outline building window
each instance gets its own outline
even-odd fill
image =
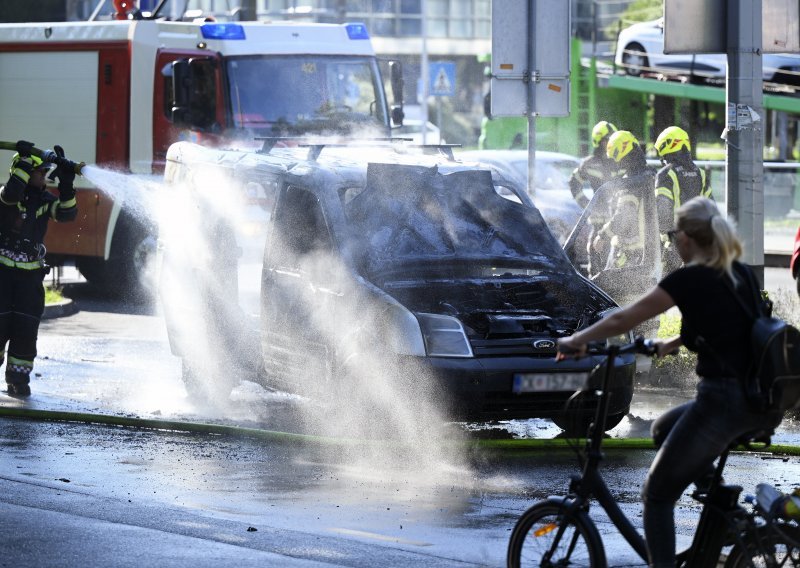
[[[393,37],[419,37],[422,33],[422,0],[346,0],[346,16],[349,21],[362,21],[366,23],[372,36]],[[444,38],[450,37],[459,38],[491,38],[491,0],[427,0],[427,33],[429,37]],[[329,12],[341,7],[341,0],[305,0],[303,4],[318,5],[321,10]],[[288,0],[266,0],[272,9],[277,4],[282,4],[285,8],[295,3]]]

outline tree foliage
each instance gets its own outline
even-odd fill
[[[624,26],[630,25],[631,23],[654,20],[663,16],[663,0],[634,0],[621,14],[620,18]]]

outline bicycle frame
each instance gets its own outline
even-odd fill
[[[594,497],[629,544],[643,560],[647,560],[647,549],[644,539],[633,526],[617,504],[599,471],[599,465],[603,458],[601,450],[602,441],[605,430],[605,421],[609,403],[610,394],[607,388],[620,350],[618,346],[611,346],[608,353],[605,370],[601,387],[601,395],[587,441],[586,461],[581,476],[572,476],[569,489],[569,493],[576,496],[570,509],[575,510],[576,507],[588,509],[590,498]]]
[[[586,449],[586,460],[581,474],[571,476],[568,496],[548,499],[564,509],[565,516],[587,515],[592,497],[596,500],[631,547],[643,560],[648,561],[647,547],[644,539],[628,519],[615,500],[599,471],[599,466],[604,457],[601,450],[610,395],[608,386],[617,358],[623,351],[617,346],[609,346],[607,353],[606,366],[594,421],[588,433]],[[729,453],[730,447],[720,457],[707,493],[695,492],[693,497],[704,505],[691,546],[676,556],[680,566],[715,566],[728,537],[730,528],[736,528],[733,521],[738,517],[737,512],[746,513],[737,503],[742,487],[722,485],[722,473]],[[552,556],[565,530],[562,524],[546,558]]]

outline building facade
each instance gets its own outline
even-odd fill
[[[382,57],[398,59],[403,62],[406,81],[405,102],[411,105],[422,105],[421,53],[426,52],[429,62],[446,61],[456,64],[456,95],[435,100],[432,96],[427,102],[431,109],[429,116],[435,121],[440,116],[446,117],[449,124],[441,124],[447,140],[469,145],[476,143],[483,111],[483,100],[488,88],[486,63],[491,52],[491,20],[492,0],[168,0],[162,7],[161,15],[175,19],[212,15],[219,20],[255,19],[330,22],[358,21],[366,24],[376,51]],[[571,0],[574,33],[583,40],[583,54],[608,51],[610,29],[632,0]],[[112,0],[63,0],[66,6],[66,20],[85,20],[93,15],[98,18],[109,18],[113,10]],[[138,0],[138,7],[146,13],[160,5],[160,0]]]

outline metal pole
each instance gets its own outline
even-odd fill
[[[427,0],[421,0],[421,25],[422,47],[421,60],[422,98],[421,105],[422,145],[427,144],[427,139],[428,105],[428,99],[430,90],[429,81],[429,70],[427,46]]]
[[[538,77],[538,72],[534,69],[535,63],[535,59],[534,55],[535,47],[536,13],[536,0],[528,0],[528,23],[527,36],[528,40],[527,63],[527,104],[528,126],[528,180],[527,189],[532,199],[535,199],[536,194],[535,179],[536,125],[536,110],[535,82]]]
[[[442,97],[438,96],[436,99],[437,121],[437,127],[439,130],[438,140],[436,141],[437,145],[442,143]],[[426,124],[422,126],[424,129],[428,129]]]
[[[762,284],[764,267],[763,184],[763,124],[762,59],[761,55],[762,35],[762,0],[731,0],[728,4],[727,35],[728,74],[726,96],[728,114],[727,121],[726,171],[727,215],[737,223],[739,235],[744,245],[744,261],[752,265]]]

